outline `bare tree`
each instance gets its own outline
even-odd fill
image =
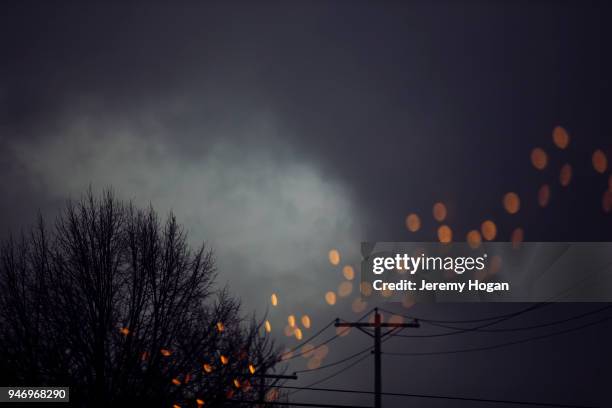
[[[0,360],[3,383],[14,385],[70,385],[73,404],[80,406],[116,406],[130,404],[171,407],[174,403],[180,406],[217,405],[229,398],[252,400],[260,399],[262,388],[253,375],[271,367],[278,361],[276,348],[262,333],[261,323],[252,318],[247,322],[241,316],[239,302],[230,296],[226,289],[216,289],[213,254],[204,245],[194,251],[189,248],[186,235],[172,214],[162,223],[152,208],[142,210],[118,201],[110,191],[97,198],[90,190],[79,202],[69,202],[50,231],[40,217],[36,227],[19,239],[9,239],[0,250]]]

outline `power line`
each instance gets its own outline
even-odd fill
[[[230,403],[241,404],[254,404],[290,406],[307,407],[335,408],[371,408],[367,406],[343,405],[336,404],[314,403],[306,403],[274,401],[265,401],[263,404],[261,401],[243,400],[227,399],[229,400],[222,401],[226,404]]]
[[[382,354],[398,356],[418,356],[439,355],[454,354],[468,352],[485,351],[504,347],[513,345],[522,344],[527,342],[551,337],[580,330],[581,329],[605,322],[612,319],[612,316],[608,316],[599,320],[571,328],[547,334],[514,341],[494,345],[454,350],[427,352],[412,352],[408,353],[394,352],[387,352]]]
[[[288,355],[292,355],[292,353],[308,343],[316,338],[323,333],[323,332],[334,324],[334,320],[332,320],[326,325],[310,337],[305,340],[304,341],[293,348],[285,352],[280,355],[279,360],[283,360],[283,356]],[[289,357],[284,359],[284,360],[288,360],[296,357],[292,356]],[[331,341],[331,338],[330,340],[327,341]]]
[[[292,395],[296,393],[309,388],[309,387],[313,387],[320,384],[345,372],[351,368],[355,366],[369,357],[369,353],[356,361],[329,375],[328,376],[314,382],[305,387],[297,387],[301,389],[294,391],[289,393],[288,395]]]
[[[325,326],[312,336],[293,348],[286,352],[281,354],[278,361],[287,361],[310,353],[316,350],[340,337],[340,334],[336,334],[323,342],[306,351],[302,351],[302,352],[294,355],[293,352],[304,346],[324,332],[328,328],[333,325],[337,321],[333,320]],[[362,320],[370,314],[374,309],[370,309],[367,313],[362,316],[358,321]],[[282,357],[289,354],[289,357],[284,358]]]
[[[523,309],[514,312],[501,315],[484,318],[463,320],[443,320],[429,319],[412,316],[394,312],[386,309],[379,309],[385,312],[401,316],[407,319],[415,319],[421,322],[430,323],[448,323],[452,324],[473,323],[477,323],[489,321],[494,320],[504,319],[508,319],[546,306],[551,303],[537,303],[537,304],[529,306]]]
[[[484,332],[488,332],[492,333],[499,332],[509,332],[530,330],[562,324],[570,321],[580,319],[587,316],[598,313],[604,310],[612,308],[612,306],[610,305],[604,307],[577,315],[572,316],[567,318],[549,322],[536,324],[528,326],[515,327],[511,328],[505,328],[489,329],[479,328],[475,331]],[[435,326],[448,329],[458,330],[462,330],[462,328],[451,326],[439,324],[431,324]],[[412,337],[404,335],[398,337]]]
[[[406,393],[386,392],[382,392],[381,395],[390,396],[416,398],[436,399],[455,400],[481,402],[505,404],[509,404],[529,406],[555,407],[562,408],[596,408],[591,406],[562,404],[543,402],[523,401],[511,400],[489,399],[482,398],[464,397],[440,395]],[[276,386],[275,388],[291,389],[315,391],[345,393],[373,395],[375,392],[369,391],[344,389],[328,388],[318,388],[311,386],[304,387],[292,386]]]
[[[307,369],[295,371],[295,374],[317,371],[323,369],[335,366],[343,363],[361,355],[372,350],[372,346],[368,346],[368,347],[360,351],[340,360],[324,365],[317,367],[318,368]]]

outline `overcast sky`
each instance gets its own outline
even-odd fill
[[[357,264],[361,240],[435,240],[431,204],[441,200],[449,206],[449,223],[460,238],[486,218],[496,219],[502,240],[508,240],[513,227],[522,226],[529,241],[610,240],[612,223],[601,211],[601,195],[609,182],[590,168],[591,151],[599,147],[610,153],[610,11],[604,2],[439,1],[427,2],[275,2],[152,4],[38,2],[4,2],[0,11],[0,171],[3,198],[0,202],[0,223],[3,233],[25,227],[39,211],[52,218],[68,197],[77,198],[90,185],[99,190],[111,186],[121,198],[145,205],[150,203],[162,213],[174,211],[195,244],[206,240],[216,251],[221,282],[242,298],[247,311],[265,312],[271,292],[281,295],[281,306],[269,312],[278,327],[289,313],[310,313],[317,328],[336,316],[354,319],[349,303],[328,307],[322,295],[342,281],[340,270],[327,262],[327,250],[338,247],[343,263]],[[490,353],[385,361],[385,389],[416,392],[605,405],[612,401],[600,385],[610,378],[610,323],[567,335]],[[506,338],[478,335],[438,340],[390,340],[385,347],[401,350],[439,350],[494,343]],[[415,306],[414,314],[468,318],[516,310],[512,305]],[[598,305],[554,305],[522,319],[522,324],[559,319]],[[370,361],[323,385],[370,389]],[[333,345],[328,363],[371,341],[355,331],[348,342]],[[548,171],[538,174],[529,163],[530,150],[538,145],[552,152]],[[506,191],[517,191],[524,200],[519,216],[504,214],[500,199]],[[559,124],[571,133],[571,150],[555,153],[550,133]],[[551,207],[539,210],[535,192],[543,181],[554,185]],[[574,166],[574,178],[569,189],[558,187],[558,169],[565,160]],[[422,214],[423,228],[415,235],[405,230],[404,219],[410,211]],[[325,370],[299,381],[305,385],[329,373]],[[345,395],[329,399],[344,403],[364,403]],[[452,406],[420,400],[421,407]]]

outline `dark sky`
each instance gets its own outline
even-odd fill
[[[288,313],[310,312],[321,323],[351,309],[330,310],[322,301],[322,293],[338,284],[339,274],[327,264],[327,251],[337,246],[348,262],[357,263],[360,240],[433,240],[436,226],[430,215],[433,202],[444,201],[449,209],[448,221],[459,238],[486,218],[494,218],[505,241],[516,226],[524,227],[527,241],[610,241],[612,224],[600,207],[609,174],[597,175],[590,164],[592,151],[599,147],[610,155],[612,13],[606,2],[480,1],[383,2],[327,1],[137,3],[37,2],[4,2],[0,7],[0,178],[3,194],[0,204],[0,226],[4,233],[28,225],[38,209],[51,218],[67,197],[78,197],[90,184],[97,190],[110,186],[123,198],[153,205],[162,212],[174,210],[195,241],[208,240],[216,250],[223,282],[228,282],[250,307],[262,312],[272,290],[291,302],[275,318],[281,323]],[[391,390],[565,402],[608,406],[612,401],[602,385],[610,379],[610,324],[527,345],[481,354],[390,362],[385,387]],[[511,305],[416,306],[414,314],[467,318],[514,310]],[[500,341],[473,336],[424,344],[397,343],[396,348],[443,349]],[[594,305],[551,305],[523,323],[553,320],[598,307]],[[368,369],[331,381],[328,385],[369,387],[371,377]],[[523,200],[519,215],[504,214],[500,199],[506,191],[517,191]],[[536,145],[548,150],[551,162],[544,172],[534,170],[528,156]],[[555,149],[550,134],[557,125],[567,128],[572,141],[566,151]],[[542,183],[551,183],[553,196],[549,208],[537,208],[536,191]],[[404,217],[411,212],[421,213],[424,228],[411,236],[404,227]],[[562,189],[557,182],[559,167],[567,161],[575,169],[570,187]],[[475,406],[421,400],[417,406]],[[356,332],[351,334],[357,345],[366,344]],[[344,355],[334,348],[328,362]],[[338,402],[364,402],[344,396]]]

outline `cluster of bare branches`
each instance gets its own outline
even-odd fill
[[[171,214],[163,223],[152,208],[142,210],[117,200],[110,191],[99,197],[90,192],[77,202],[68,202],[52,228],[47,228],[43,219],[39,219],[37,226],[17,239],[8,239],[0,249],[0,361],[2,383],[13,385],[51,385],[71,387],[71,400],[78,406],[115,406],[133,403],[144,406],[179,406],[216,405],[227,399],[261,400],[270,387],[255,376],[271,367],[277,359],[277,351],[269,340],[261,334],[261,322],[240,317],[240,303],[228,294],[227,289],[216,289],[213,254],[204,245],[194,251],[189,248],[186,234]]]

